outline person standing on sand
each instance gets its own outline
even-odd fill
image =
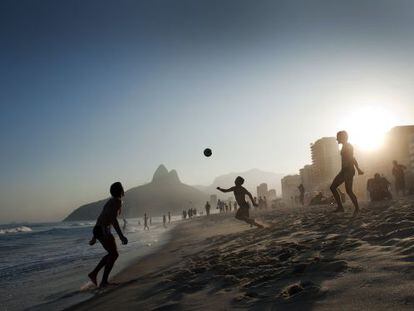
[[[210,214],[210,209],[211,207],[209,202],[207,201],[205,205],[206,215],[209,216]]]
[[[218,190],[224,193],[229,192],[233,192],[237,203],[239,207],[236,213],[235,217],[236,219],[244,221],[249,224],[257,226],[259,228],[263,228],[263,226],[259,224],[253,219],[249,217],[249,205],[246,200],[246,195],[248,196],[253,204],[256,208],[258,206],[256,202],[250,192],[242,186],[245,180],[239,175],[235,180],[235,186],[227,189],[222,189],[224,188],[217,187],[217,191]]]
[[[405,195],[405,174],[404,170],[406,170],[406,166],[403,165],[398,163],[395,159],[393,162],[393,166],[392,173],[394,175],[395,179],[395,190],[397,197],[401,191],[404,197]]]
[[[339,144],[342,144],[341,155],[341,160],[342,166],[341,170],[338,174],[334,179],[330,187],[337,205],[335,212],[344,212],[344,210],[340,196],[337,189],[344,182],[346,191],[352,202],[355,208],[353,216],[356,216],[359,212],[359,207],[357,198],[353,191],[353,180],[355,173],[355,167],[357,170],[359,175],[363,175],[363,171],[359,167],[358,163],[354,156],[354,152],[353,147],[348,141],[348,135],[346,131],[339,131],[337,134],[337,140]]]
[[[144,213],[144,230],[149,230],[148,221],[148,217],[146,213]]]
[[[163,225],[165,229],[166,227],[166,216],[164,213],[163,218]]]
[[[301,205],[304,206],[304,201],[305,189],[303,185],[304,184],[300,184],[298,187],[300,193],[299,198]]]
[[[123,245],[127,245],[128,241],[121,231],[117,218],[121,211],[122,202],[121,199],[124,195],[124,190],[120,182],[116,182],[110,186],[110,191],[112,198],[110,198],[104,206],[102,211],[97,220],[96,224],[93,229],[93,239],[90,241],[90,245],[93,245],[97,239],[108,253],[108,254],[103,257],[93,271],[88,274],[88,276],[93,283],[97,286],[97,276],[100,270],[105,267],[100,287],[106,287],[112,284],[108,282],[108,278],[115,262],[119,255],[117,249],[115,239],[110,230],[111,226],[113,226],[117,233]]]

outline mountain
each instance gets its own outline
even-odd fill
[[[126,191],[123,200],[123,214],[127,217],[141,217],[146,212],[153,216],[160,216],[169,212],[180,215],[183,209],[187,209],[192,206],[200,209],[208,198],[206,194],[194,187],[185,184],[180,181],[177,171],[175,170],[168,171],[164,165],[160,165],[155,172],[151,182],[137,187],[132,188]],[[84,220],[92,220],[97,218],[108,198],[81,206],[75,210],[63,220],[65,221]]]
[[[276,189],[278,195],[282,194],[281,193],[281,180],[285,174],[280,174],[264,171],[257,169],[253,169],[243,172],[234,172],[216,177],[211,185],[207,186],[193,186],[207,194],[216,194],[220,197],[225,198],[229,197],[229,194],[222,194],[217,191],[216,187],[228,188],[234,185],[234,181],[237,176],[242,176],[245,180],[244,188],[245,187],[256,197],[256,188],[259,184],[264,183],[268,183],[268,189]]]

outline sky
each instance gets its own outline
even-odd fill
[[[352,115],[367,107],[382,110],[396,124],[414,124],[414,1],[380,1],[322,1],[200,0],[100,1],[2,0],[0,4],[0,136],[2,144],[0,156],[0,223],[15,221],[47,221],[60,220],[79,205],[107,197],[109,185],[118,180],[130,188],[149,181],[160,163],[178,171],[182,181],[189,184],[210,184],[217,175],[257,168],[278,173],[294,173],[310,161],[309,144],[322,136],[334,136],[343,124],[353,125]],[[206,146],[213,149],[213,157],[205,158],[201,152]]]

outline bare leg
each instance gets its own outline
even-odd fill
[[[344,210],[342,203],[342,201],[338,192],[337,188],[345,181],[342,173],[339,173],[334,179],[330,187],[330,189],[337,204],[337,207],[336,211],[341,212],[345,211]]]
[[[104,248],[108,251],[108,257],[105,266],[105,268],[100,286],[103,287],[109,285],[108,280],[109,275],[117,258],[118,258],[119,254],[118,254],[115,240],[113,236],[110,236],[105,242]]]
[[[359,206],[357,198],[353,191],[352,187],[353,183],[353,176],[351,177],[346,179],[345,181],[345,185],[346,191],[352,202],[355,208],[353,216],[356,216],[359,212]]]

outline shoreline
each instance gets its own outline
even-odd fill
[[[123,283],[117,287],[71,307],[66,310],[111,310],[115,308],[119,310],[137,309],[142,310],[184,310],[207,309],[215,310],[244,309],[270,310],[274,309],[307,310],[331,310],[340,307],[347,310],[369,309],[382,310],[390,309],[409,310],[414,308],[414,263],[414,198],[410,197],[395,201],[363,205],[360,217],[356,219],[351,218],[351,209],[344,215],[332,214],[332,207],[322,206],[254,213],[254,217],[269,225],[263,229],[250,229],[248,225],[234,219],[233,214],[202,217],[178,224],[171,232],[171,239],[161,249],[137,261],[114,277],[113,281]]]

